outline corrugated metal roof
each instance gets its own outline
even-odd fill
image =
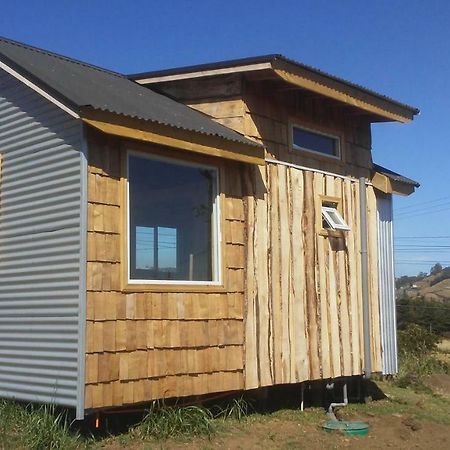
[[[420,183],[397,173],[391,170],[379,165],[374,163],[373,166],[373,170],[380,173],[393,180],[396,181],[415,186],[416,187],[420,187]]]
[[[414,115],[419,113],[419,109],[397,101],[389,97],[376,92],[361,85],[354,83],[321,70],[286,57],[280,54],[271,54],[238,59],[221,61],[217,62],[197,65],[174,68],[163,70],[153,71],[129,75],[129,78],[135,80],[140,79],[174,75],[192,72],[196,72],[222,69],[237,66],[243,66],[256,64],[269,63],[279,60],[292,64],[298,67],[320,75],[343,84],[350,86],[370,95],[374,96],[408,110]]]
[[[83,107],[91,107],[95,109],[149,121],[186,130],[219,137],[228,140],[255,146],[260,146],[240,134],[214,121],[204,114],[166,97],[136,83],[123,75],[63,56],[16,42],[0,37],[0,59],[27,78],[68,106],[78,111]]]

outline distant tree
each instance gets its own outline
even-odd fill
[[[415,324],[440,335],[450,332],[450,302],[444,302],[432,300],[426,300],[420,297],[415,299],[401,298],[397,299],[397,322],[399,330],[404,330],[411,324]]]
[[[430,281],[430,286],[432,286],[442,281],[450,278],[450,267],[446,267],[442,269],[442,271],[437,274],[434,278],[434,280]]]
[[[435,275],[441,272],[443,268],[441,264],[440,263],[436,263],[430,270],[430,275]]]
[[[395,285],[397,289],[401,288],[402,287],[408,287],[413,284],[416,281],[417,277],[413,276],[405,276],[407,275],[400,277],[395,280]]]

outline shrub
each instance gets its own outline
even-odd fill
[[[420,356],[437,350],[437,345],[441,339],[437,335],[415,324],[409,324],[404,331],[399,331],[398,336],[399,352],[405,354],[410,354]]]

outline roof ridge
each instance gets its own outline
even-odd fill
[[[28,50],[43,54],[72,63],[76,64],[105,73],[122,78],[129,79],[123,74],[107,69],[103,68],[99,66],[88,63],[60,54],[54,52],[30,45],[17,41],[1,36],[0,37],[0,41],[6,42],[6,43],[18,46]],[[0,54],[2,54],[1,49]]]

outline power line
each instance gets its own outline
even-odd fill
[[[419,202],[414,204],[400,207],[396,208],[396,210],[400,210],[402,211],[408,209],[415,208],[419,206],[424,204],[428,205],[429,204],[438,202],[450,198],[450,196],[442,196],[444,197],[440,197],[434,200],[426,201]]]
[[[430,305],[423,305],[405,304],[396,304],[396,307],[406,307],[411,308],[430,309],[438,309],[440,310],[448,308],[448,306],[447,306],[443,303],[444,306],[443,307]]]
[[[431,204],[406,211],[402,211],[394,210],[394,213],[396,217],[400,216],[409,215],[418,212],[431,210],[436,208],[440,208],[444,206],[450,205],[450,201],[446,201],[444,202],[437,203],[435,204]]]
[[[445,212],[446,211],[450,211],[450,206],[445,208],[432,211],[425,211],[414,214],[408,215],[404,215],[399,217],[397,216],[396,215],[395,220],[400,220],[412,218],[424,215],[433,215],[437,213]]]
[[[442,236],[443,235],[439,236],[395,236],[395,240],[400,239],[450,239],[450,235],[446,236]]]

